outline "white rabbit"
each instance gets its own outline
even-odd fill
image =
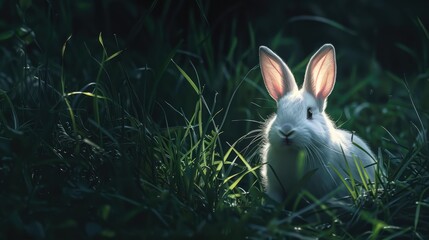
[[[308,63],[302,88],[298,90],[294,77],[286,64],[275,53],[265,46],[261,46],[259,50],[260,66],[265,85],[270,95],[277,103],[277,113],[266,121],[263,132],[264,138],[262,149],[262,164],[261,171],[262,183],[269,197],[280,202],[289,194],[294,191],[306,190],[314,196],[320,198],[337,189],[334,197],[342,197],[347,196],[348,192],[339,176],[334,170],[334,168],[338,170],[344,178],[350,178],[350,171],[354,179],[361,180],[354,159],[360,159],[371,181],[375,181],[375,166],[374,155],[365,142],[360,138],[346,131],[336,128],[334,124],[325,113],[326,101],[334,86],[336,77],[336,69],[335,48],[330,44],[325,44],[314,54]],[[295,189],[300,185],[302,189]],[[354,143],[361,147],[356,147]]]

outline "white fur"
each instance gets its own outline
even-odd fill
[[[311,59],[307,68],[305,80],[302,88],[298,90],[294,79],[289,69],[279,57],[266,47],[260,47],[260,54],[261,68],[265,83],[270,94],[277,102],[278,109],[276,113],[266,121],[264,128],[264,141],[261,152],[262,158],[262,166],[261,170],[262,182],[268,195],[276,201],[282,201],[288,193],[302,190],[296,188],[305,175],[315,169],[314,173],[303,185],[304,189],[317,197],[321,197],[332,191],[337,190],[336,196],[341,197],[348,194],[339,176],[334,172],[333,168],[339,170],[344,177],[350,177],[345,171],[347,162],[355,179],[360,179],[353,157],[360,159],[364,166],[373,165],[366,170],[372,182],[374,181],[374,155],[362,139],[346,131],[338,129],[325,113],[326,99],[330,94],[335,83],[336,68],[335,57],[335,51],[332,45],[324,45]],[[311,108],[312,118],[307,120],[307,108]],[[365,149],[366,153],[354,145],[353,142]],[[291,134],[285,137],[286,132]]]

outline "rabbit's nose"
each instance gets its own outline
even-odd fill
[[[282,126],[279,131],[282,136],[286,138],[290,138],[293,133],[295,132],[292,127],[292,125],[288,124],[286,124]]]
[[[282,136],[288,138],[294,133],[294,131],[291,125],[290,124],[286,124],[284,125],[283,125],[279,131]]]

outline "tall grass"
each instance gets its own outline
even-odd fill
[[[244,24],[237,16],[228,26],[211,22],[210,2],[191,5],[185,1],[153,1],[131,30],[128,39],[118,34],[109,33],[116,23],[105,19],[104,32],[73,33],[73,14],[83,15],[95,7],[80,0],[76,6],[69,1],[45,4],[21,1],[18,5],[4,8],[17,12],[13,22],[1,33],[0,88],[0,238],[70,239],[191,238],[271,239],[284,238],[315,239],[382,239],[405,238],[424,239],[429,235],[428,192],[429,184],[427,128],[428,120],[426,95],[429,91],[425,80],[429,76],[427,56],[429,41],[424,21],[418,18],[410,24],[421,36],[421,52],[405,44],[399,44],[397,48],[413,57],[419,65],[413,71],[402,76],[380,67],[376,58],[351,67],[350,75],[344,74],[332,96],[328,111],[342,127],[355,131],[369,142],[386,171],[380,174],[379,186],[366,185],[364,168],[357,182],[346,182],[354,194],[354,201],[346,204],[305,196],[311,201],[304,205],[297,204],[297,198],[279,204],[272,202],[264,193],[259,182],[259,137],[261,124],[275,109],[264,88],[257,64],[257,46],[260,42],[278,48],[290,48],[299,45],[299,40],[278,31],[273,38],[266,39],[258,36],[262,31],[254,21]],[[310,19],[338,34],[358,32],[329,18],[303,16],[291,19],[290,24]],[[310,53],[292,50],[289,60],[293,70],[299,74],[303,72]],[[168,16],[180,16],[180,11],[172,11],[174,4],[183,4],[188,19],[176,26]],[[153,40],[151,45],[135,46],[140,30]],[[131,16],[138,16],[134,9],[140,4],[127,2],[120,6]],[[340,65],[347,65],[348,54],[338,48]],[[101,5],[106,17],[110,14],[109,6],[115,1],[106,1]],[[362,65],[374,70],[363,74],[358,72]],[[61,12],[59,16],[61,28],[52,18]],[[40,21],[47,28],[41,28],[32,21]]]

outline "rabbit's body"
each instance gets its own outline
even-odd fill
[[[260,54],[261,67],[266,87],[273,98],[277,101],[278,107],[276,114],[267,120],[264,131],[264,144],[262,148],[262,166],[261,173],[263,184],[268,195],[276,201],[282,201],[286,195],[304,189],[316,197],[321,197],[337,189],[336,197],[346,196],[347,192],[340,178],[334,169],[338,170],[344,178],[350,178],[347,168],[351,171],[354,178],[359,179],[359,174],[354,160],[359,158],[363,166],[369,166],[366,170],[372,182],[374,178],[374,160],[372,152],[362,139],[344,130],[336,129],[333,123],[324,112],[326,105],[326,99],[334,87],[336,73],[335,64],[335,53],[332,45],[324,45],[312,58],[307,69],[303,87],[299,91],[292,74],[288,68],[279,57],[266,47],[261,47]],[[362,149],[353,144],[359,145]]]

